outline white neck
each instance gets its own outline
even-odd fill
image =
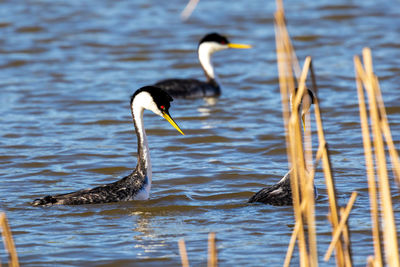
[[[312,104],[313,99],[312,98],[308,92],[306,92],[301,101],[300,108],[301,115],[302,115],[306,114],[309,110]],[[289,98],[290,103],[290,107],[291,111],[293,110],[294,100],[293,94],[290,94],[290,100]]]
[[[229,47],[212,42],[204,42],[199,45],[198,51],[198,55],[200,63],[206,74],[208,78],[215,79],[216,77],[214,71],[213,65],[211,61],[211,56],[214,52],[226,49]]]
[[[150,156],[150,152],[149,148],[146,134],[143,121],[144,105],[148,100],[147,98],[151,96],[148,93],[137,95],[132,103],[132,107],[133,119],[135,123],[136,127],[136,131],[138,136],[138,160],[144,160],[145,167],[149,185],[151,186],[152,178],[152,168]]]

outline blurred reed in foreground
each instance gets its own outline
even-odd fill
[[[281,91],[284,123],[287,135],[286,139],[287,143],[289,163],[290,167],[294,169],[294,174],[291,183],[293,195],[293,204],[296,223],[285,261],[284,266],[289,266],[296,239],[299,248],[300,266],[318,266],[316,235],[314,217],[313,184],[315,169],[312,165],[311,140],[310,127],[307,127],[302,140],[298,109],[305,90],[307,74],[310,72],[312,88],[316,96],[318,91],[311,58],[307,56],[301,72],[286,26],[282,1],[277,1],[278,10],[275,14],[275,23],[277,54],[280,87]],[[369,49],[363,49],[364,69],[357,55],[355,58],[357,89],[359,97],[361,125],[362,129],[366,162],[373,227],[373,235],[375,256],[365,260],[371,266],[399,266],[399,259],[397,234],[392,205],[391,198],[383,137],[385,138],[395,179],[400,185],[400,168],[398,155],[394,146],[378,81],[373,71],[371,53]],[[352,266],[352,262],[350,232],[347,223],[351,209],[357,197],[357,193],[353,192],[345,209],[337,206],[334,182],[332,174],[328,148],[324,135],[318,97],[315,98],[314,108],[319,144],[315,159],[315,165],[321,160],[324,173],[330,208],[329,220],[332,226],[332,240],[323,260],[328,261],[335,248],[336,266]],[[372,149],[364,94],[362,85],[367,92],[374,148]],[[295,95],[291,115],[289,111],[289,95]],[[384,242],[386,261],[382,260],[382,238]],[[383,238],[379,227],[380,219],[384,225]],[[373,170],[377,169],[377,182]],[[373,151],[375,156],[375,169],[373,162]],[[376,183],[379,188],[379,195],[377,195]],[[297,93],[294,89],[296,84],[298,88]],[[378,203],[382,206],[379,212]]]
[[[277,9],[275,17],[276,50],[286,143],[289,168],[293,170],[291,177],[291,184],[295,224],[283,266],[289,266],[297,242],[300,266],[318,266],[318,249],[315,219],[314,177],[316,166],[321,163],[324,175],[329,204],[329,210],[328,219],[332,227],[332,239],[324,257],[324,261],[329,261],[331,255],[335,251],[336,266],[353,266],[350,235],[351,231],[347,224],[351,210],[357,198],[357,192],[352,192],[346,207],[338,207],[337,202],[335,184],[330,163],[328,146],[325,138],[319,104],[317,84],[311,57],[306,57],[302,69],[299,64],[287,30],[282,0],[277,0]],[[398,154],[394,146],[377,77],[373,72],[371,51],[367,48],[363,50],[364,68],[358,56],[354,57],[360,114],[368,182],[372,225],[372,235],[374,250],[374,255],[365,260],[368,266],[399,266],[399,255],[397,235],[388,176],[385,148],[385,140],[392,167],[393,176],[400,186],[400,166]],[[306,84],[307,80],[311,86],[315,96],[314,103],[314,114],[318,138],[318,147],[314,157],[312,150],[311,123],[308,115],[305,122],[304,133],[302,135],[299,109],[303,97],[307,91]],[[363,88],[366,91],[369,105],[369,117]],[[292,95],[292,103],[289,102]]]
[[[389,266],[400,266],[397,234],[392,205],[392,201],[387,168],[384,138],[385,138],[392,165],[393,172],[397,182],[399,182],[400,175],[399,174],[400,169],[397,152],[394,147],[379,84],[378,79],[373,72],[373,68],[371,52],[370,48],[364,48],[362,52],[363,56],[364,68],[359,57],[355,55],[354,60],[356,76],[357,91],[359,100],[360,117],[362,130],[369,191],[371,220],[372,220],[372,232],[374,243],[374,256],[368,260],[369,266],[385,266],[381,251],[385,251],[386,264]],[[369,121],[366,103],[366,99],[368,99],[369,107]],[[380,220],[382,224],[382,228],[380,228]],[[384,244],[382,250],[382,239]],[[367,95],[365,98],[364,89]],[[378,203],[380,203],[380,210],[378,204]]]
[[[218,265],[217,251],[216,244],[216,237],[214,232],[210,232],[209,234],[208,243],[208,262],[207,267],[217,267]],[[186,251],[186,247],[185,244],[184,239],[182,239],[178,241],[178,242],[180,254],[181,255],[182,267],[190,267],[189,262]]]
[[[337,265],[342,266],[351,266],[350,240],[344,237],[344,229],[348,230],[347,223],[348,215],[358,193],[353,193],[348,205],[340,216],[339,212],[340,208],[337,206],[335,189],[328,148],[325,138],[317,94],[318,90],[311,57],[306,58],[301,70],[287,30],[282,2],[278,1],[278,9],[275,14],[275,23],[276,43],[280,90],[281,94],[289,167],[293,172],[291,183],[294,213],[296,222],[283,266],[289,266],[296,242],[298,244],[301,266],[318,266],[318,260],[317,239],[315,223],[315,205],[314,178],[316,165],[321,161],[324,174],[330,209],[329,220],[332,225],[332,234],[333,238],[331,247],[335,248]],[[306,84],[308,76],[315,96],[314,103],[314,113],[318,137],[318,147],[315,157],[315,164],[313,162],[311,130],[309,116],[306,116],[305,129],[304,135],[302,135],[300,117],[298,113],[302,98],[307,91]],[[290,102],[290,96],[292,96],[292,109],[289,108]]]
[[[19,262],[12,235],[5,213],[1,212],[0,215],[0,228],[2,232],[2,234],[4,245],[7,251],[9,256],[9,260],[8,265],[12,267],[17,267],[19,266]],[[0,261],[0,265],[1,267],[1,263]]]

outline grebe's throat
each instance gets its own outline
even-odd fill
[[[150,155],[146,133],[145,131],[143,119],[144,107],[143,103],[147,101],[147,95],[150,97],[148,94],[141,95],[136,96],[134,100],[132,101],[131,108],[133,120],[137,137],[138,148],[137,150],[138,156],[137,166],[136,170],[141,172],[148,177],[150,183],[151,183],[152,173],[152,169]]]
[[[211,59],[211,55],[215,52],[221,50],[221,45],[213,44],[215,43],[211,43],[205,42],[207,43],[201,43],[199,46],[198,51],[198,55],[200,63],[204,71],[208,81],[217,79],[214,72],[214,68]]]

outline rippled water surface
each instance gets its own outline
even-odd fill
[[[220,266],[278,266],[282,264],[293,227],[292,208],[245,204],[247,199],[262,187],[275,183],[287,171],[287,164],[277,74],[273,21],[274,1],[202,1],[188,22],[181,22],[178,15],[187,2],[182,0],[158,1],[154,0],[118,1],[20,1],[2,0],[0,4],[0,176],[0,208],[7,213],[22,266],[176,266],[180,264],[177,241],[184,237],[192,266],[206,265],[207,235],[211,230],[217,233]],[[352,191],[357,190],[359,195],[350,219],[355,266],[365,266],[366,258],[373,253],[370,234],[369,203],[363,156],[353,64],[353,56],[360,53],[364,46],[372,47],[375,70],[379,77],[395,143],[400,148],[400,3],[396,1],[292,1],[284,1],[289,29],[300,60],[311,54],[316,69],[326,137],[330,146],[339,204],[344,206]],[[210,104],[203,100],[174,100],[170,112],[186,134],[182,136],[165,121],[150,112],[145,112],[145,120],[153,164],[153,186],[150,200],[100,205],[64,206],[45,208],[31,207],[30,202],[37,197],[85,188],[114,181],[127,174],[136,164],[136,140],[130,115],[129,97],[137,88],[168,77],[204,77],[196,56],[197,41],[205,34],[213,31],[224,33],[231,41],[252,44],[254,49],[221,51],[215,54],[214,61],[223,93],[216,103]],[[322,266],[333,266],[334,259],[325,264],[321,259],[330,242],[330,228],[326,218],[328,208],[323,176],[320,169],[316,177],[316,185],[320,193],[316,211],[319,252]],[[400,193],[393,189],[394,210],[400,210]],[[1,261],[6,262],[6,253],[1,245],[0,250]],[[292,263],[299,263],[296,254]]]

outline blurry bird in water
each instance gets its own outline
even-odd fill
[[[259,191],[252,196],[248,201],[250,203],[258,202],[277,206],[292,205],[292,194],[291,190],[290,177],[292,170],[289,170],[279,182],[269,187],[264,188]],[[300,104],[301,115],[304,131],[305,129],[305,115],[309,110],[311,106],[314,102],[314,95],[312,91],[308,89],[306,93],[304,94],[301,105]],[[317,190],[314,185],[315,199],[317,196]],[[291,105],[292,107],[292,95],[290,98]],[[294,91],[297,92],[297,89]]]
[[[162,80],[154,85],[164,90],[175,98],[191,98],[216,97],[220,95],[221,93],[220,87],[217,81],[213,65],[211,61],[211,56],[214,52],[231,48],[234,49],[246,49],[251,48],[251,45],[230,43],[227,38],[216,33],[209,33],[200,40],[198,47],[198,57],[205,74],[207,81],[200,81],[196,79],[185,79],[177,78]]]

